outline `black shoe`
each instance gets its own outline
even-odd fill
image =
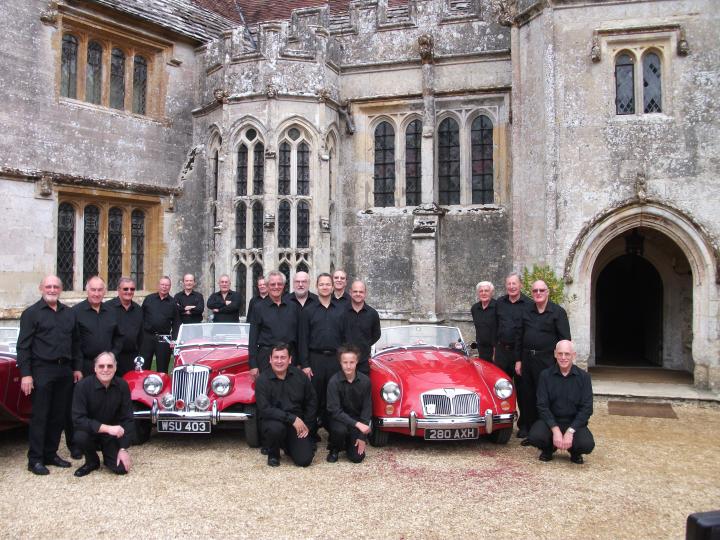
[[[581,454],[571,454],[571,455],[570,459],[572,463],[579,464],[583,464],[584,460]]]
[[[531,444],[528,438],[524,438],[521,442],[520,445],[523,446],[530,446]]]
[[[261,455],[268,455],[269,451],[267,447],[261,447],[260,451]]]
[[[541,452],[538,459],[544,462],[548,462],[553,460],[553,453],[547,453],[543,451],[544,452]]]
[[[36,475],[48,475],[50,472],[46,466],[41,463],[37,462],[36,463],[28,464],[27,468],[31,472]]]
[[[522,439],[526,439],[528,435],[528,431],[524,428],[519,428],[518,433],[517,431],[516,437]]]
[[[73,448],[74,449],[70,449],[71,454],[71,458],[74,460],[79,460],[83,458],[84,456],[83,452],[79,449]]]
[[[51,465],[56,466],[62,468],[71,468],[71,463],[61,458],[57,454],[52,458],[44,462],[45,465]]]
[[[338,460],[338,452],[334,451],[330,451],[326,458],[326,461],[330,463],[336,463]]]
[[[268,455],[267,462],[268,466],[273,467],[277,467],[280,465],[280,461],[278,457],[276,457]]]
[[[99,463],[91,464],[86,463],[78,468],[74,473],[74,477],[82,477],[86,476],[100,467]]]

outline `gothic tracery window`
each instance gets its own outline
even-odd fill
[[[395,202],[395,131],[389,122],[383,121],[375,128],[374,135],[374,206],[381,207],[387,207],[394,206]]]
[[[422,124],[420,120],[414,120],[408,124],[405,134],[405,170],[406,206],[415,206],[421,204],[421,146]]]
[[[60,203],[58,210],[57,258],[57,275],[61,279],[64,290],[73,290],[74,281],[75,249],[75,209],[71,204],[65,203]]]
[[[116,207],[112,207],[109,212],[108,227],[108,233],[107,276],[108,277],[107,284],[108,290],[112,290],[116,289],[120,278],[122,275],[122,251],[123,213],[121,209]]]
[[[615,63],[616,112],[617,115],[634,114],[635,110],[634,91],[634,63],[633,59],[630,55],[625,53],[618,56]]]
[[[139,290],[144,288],[145,262],[145,212],[136,209],[132,212],[131,219],[131,259],[130,270],[131,278],[136,282],[136,286]]]
[[[300,201],[297,206],[297,223],[296,227],[297,235],[297,248],[308,248],[310,240],[310,232],[309,228],[310,222],[310,208],[306,201]]]
[[[87,58],[85,100],[94,104],[100,104],[102,99],[102,64],[103,48],[97,41],[92,41],[88,44],[87,51]]]
[[[643,97],[644,113],[658,113],[662,112],[662,93],[661,64],[659,56],[655,52],[651,52],[644,55],[642,64],[643,70]]]
[[[236,240],[235,244],[236,249],[245,249],[247,244],[246,238],[247,222],[247,211],[244,203],[240,202],[236,208],[236,220],[235,224],[236,230]]]
[[[133,113],[146,115],[147,103],[147,91],[148,69],[148,63],[145,57],[139,55],[135,55],[133,63]]]
[[[291,223],[291,212],[290,203],[285,200],[280,202],[278,209],[278,247],[290,247]]]
[[[487,115],[480,115],[473,121],[471,131],[472,175],[472,204],[490,204],[494,202],[493,179],[494,170],[493,163],[493,123]]]
[[[64,34],[62,42],[61,75],[61,89],[60,93],[62,97],[77,98],[77,88],[78,38],[71,34]]]
[[[440,124],[438,130],[438,202],[443,205],[460,204],[460,152],[459,129],[458,123],[453,118],[445,118]]]
[[[83,263],[83,285],[91,277],[99,274],[99,241],[100,215],[99,208],[93,205],[89,205],[84,208]]]
[[[121,49],[113,48],[111,53],[110,102],[110,107],[117,109],[124,109],[125,95],[125,54]]]
[[[263,248],[263,206],[260,202],[256,202],[252,208],[252,244],[253,248]]]

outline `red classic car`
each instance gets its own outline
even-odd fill
[[[129,384],[134,407],[137,442],[142,443],[149,438],[153,425],[158,432],[175,433],[209,434],[214,426],[244,424],[246,442],[252,447],[259,447],[259,441],[253,380],[249,373],[248,352],[249,325],[237,323],[182,324],[176,341],[172,342],[174,365],[171,375],[142,369],[142,358],[136,359],[136,370],[125,374],[124,378]]]
[[[31,401],[30,396],[25,396],[20,389],[20,381],[21,377],[16,360],[16,345],[19,329],[15,327],[0,327],[0,431],[10,429],[29,422],[31,411]]]
[[[516,414],[516,396],[514,387],[503,371],[486,361],[469,357],[468,351],[458,328],[427,324],[382,328],[382,338],[375,344],[370,366],[373,400],[373,430],[369,441],[375,446],[384,446],[388,441],[390,432],[422,437],[426,440],[445,440],[476,439],[487,434],[494,443],[506,444],[510,438]]]

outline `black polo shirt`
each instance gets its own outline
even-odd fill
[[[497,343],[514,346],[517,341],[522,325],[522,318],[523,312],[535,304],[529,297],[521,294],[515,302],[511,302],[507,294],[497,299],[496,304],[497,326]]]
[[[236,292],[229,289],[224,299],[220,290],[210,295],[207,302],[207,306],[210,311],[216,309],[219,311],[213,313],[213,322],[238,322],[240,315],[240,295]],[[230,303],[226,303],[228,300]]]
[[[253,319],[250,326],[249,347],[249,362],[251,368],[257,368],[256,356],[259,347],[271,347],[278,343],[287,343],[291,348],[291,355],[297,354],[298,335],[300,320],[300,309],[296,303],[282,301],[277,305],[269,296],[257,303],[253,310]]]
[[[535,304],[529,309],[523,312],[523,324],[520,330],[520,335],[516,347],[517,358],[520,358],[523,351],[532,350],[548,353],[553,351],[558,341],[571,339],[569,321],[565,310],[560,306],[548,300],[544,313],[539,313]]]
[[[297,298],[294,292],[290,292],[283,296],[283,300],[286,302],[293,302],[297,304],[301,311],[315,305],[319,302],[317,295],[311,292],[309,292],[304,304],[301,304]]]
[[[495,299],[491,299],[486,308],[483,309],[481,301],[476,303],[471,307],[471,312],[476,334],[476,342],[479,348],[492,349],[497,341],[497,314],[496,307],[497,303]]]
[[[102,302],[97,312],[86,299],[72,308],[75,313],[77,333],[79,340],[81,354],[83,358],[92,360],[102,352],[110,351],[117,356],[123,349],[123,337],[118,323],[116,311]]]
[[[265,297],[257,296],[253,296],[255,297],[251,298],[248,304],[247,313],[246,318],[247,322],[250,322],[253,312],[254,308],[257,304],[257,303],[261,301],[268,296],[266,295]]]
[[[145,332],[153,334],[172,335],[173,338],[177,336],[180,324],[179,314],[175,300],[169,293],[165,298],[160,298],[159,293],[152,293],[145,298],[142,305],[143,311],[143,327]]]
[[[339,305],[332,302],[326,308],[319,300],[301,312],[301,321],[299,333],[298,362],[304,367],[309,367],[309,353],[314,352],[328,353],[337,351],[341,344],[341,319],[344,312]]]
[[[349,428],[353,428],[357,421],[370,426],[372,410],[370,377],[357,371],[352,383],[348,381],[342,371],[334,374],[329,380],[327,390],[327,410],[333,420],[343,423]],[[366,436],[361,434],[361,438],[365,441]]]
[[[310,379],[299,369],[293,366],[289,366],[284,379],[280,379],[273,370],[269,369],[260,375],[256,381],[255,390],[255,396],[260,420],[275,420],[290,425],[299,416],[308,427],[312,426],[317,416],[317,398]]]
[[[116,297],[104,303],[110,310],[114,310],[115,312],[123,343],[121,352],[137,354],[139,350],[142,341],[143,327],[143,311],[140,305],[132,301],[127,309],[123,306],[119,298]]]
[[[127,382],[118,377],[113,377],[107,389],[94,374],[84,378],[76,384],[73,395],[72,412],[72,420],[75,429],[97,434],[102,424],[122,426],[125,432],[118,440],[120,447],[127,449],[130,444],[134,430],[134,424],[131,397]]]
[[[338,304],[343,307],[349,306],[351,302],[351,298],[349,294],[346,290],[341,297],[337,297],[334,290],[331,296],[331,301]]]
[[[587,426],[589,419],[593,412],[593,394],[590,374],[573,365],[567,376],[563,376],[557,364],[543,371],[540,375],[537,392],[537,407],[539,416],[551,429],[559,424],[577,429]]]
[[[183,290],[176,294],[174,298],[178,308],[180,320],[182,324],[195,323],[201,323],[203,320],[203,315],[205,304],[203,295],[195,290],[188,294]],[[196,306],[188,312],[187,315],[185,310],[186,306]]]
[[[351,303],[343,314],[341,323],[342,335],[342,342],[353,345],[360,349],[361,353],[359,364],[365,363],[369,360],[372,345],[378,341],[381,336],[381,331],[379,315],[377,311],[366,303],[360,310],[356,312]]]

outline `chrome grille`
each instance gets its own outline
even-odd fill
[[[445,389],[441,389],[422,394],[423,411],[426,416],[470,415],[477,415],[479,411],[479,399],[478,394],[464,390]]]
[[[203,366],[188,365],[178,367],[173,370],[172,381],[172,392],[177,400],[183,400],[186,405],[193,403],[196,397],[201,393],[206,394],[207,392],[210,368]]]

